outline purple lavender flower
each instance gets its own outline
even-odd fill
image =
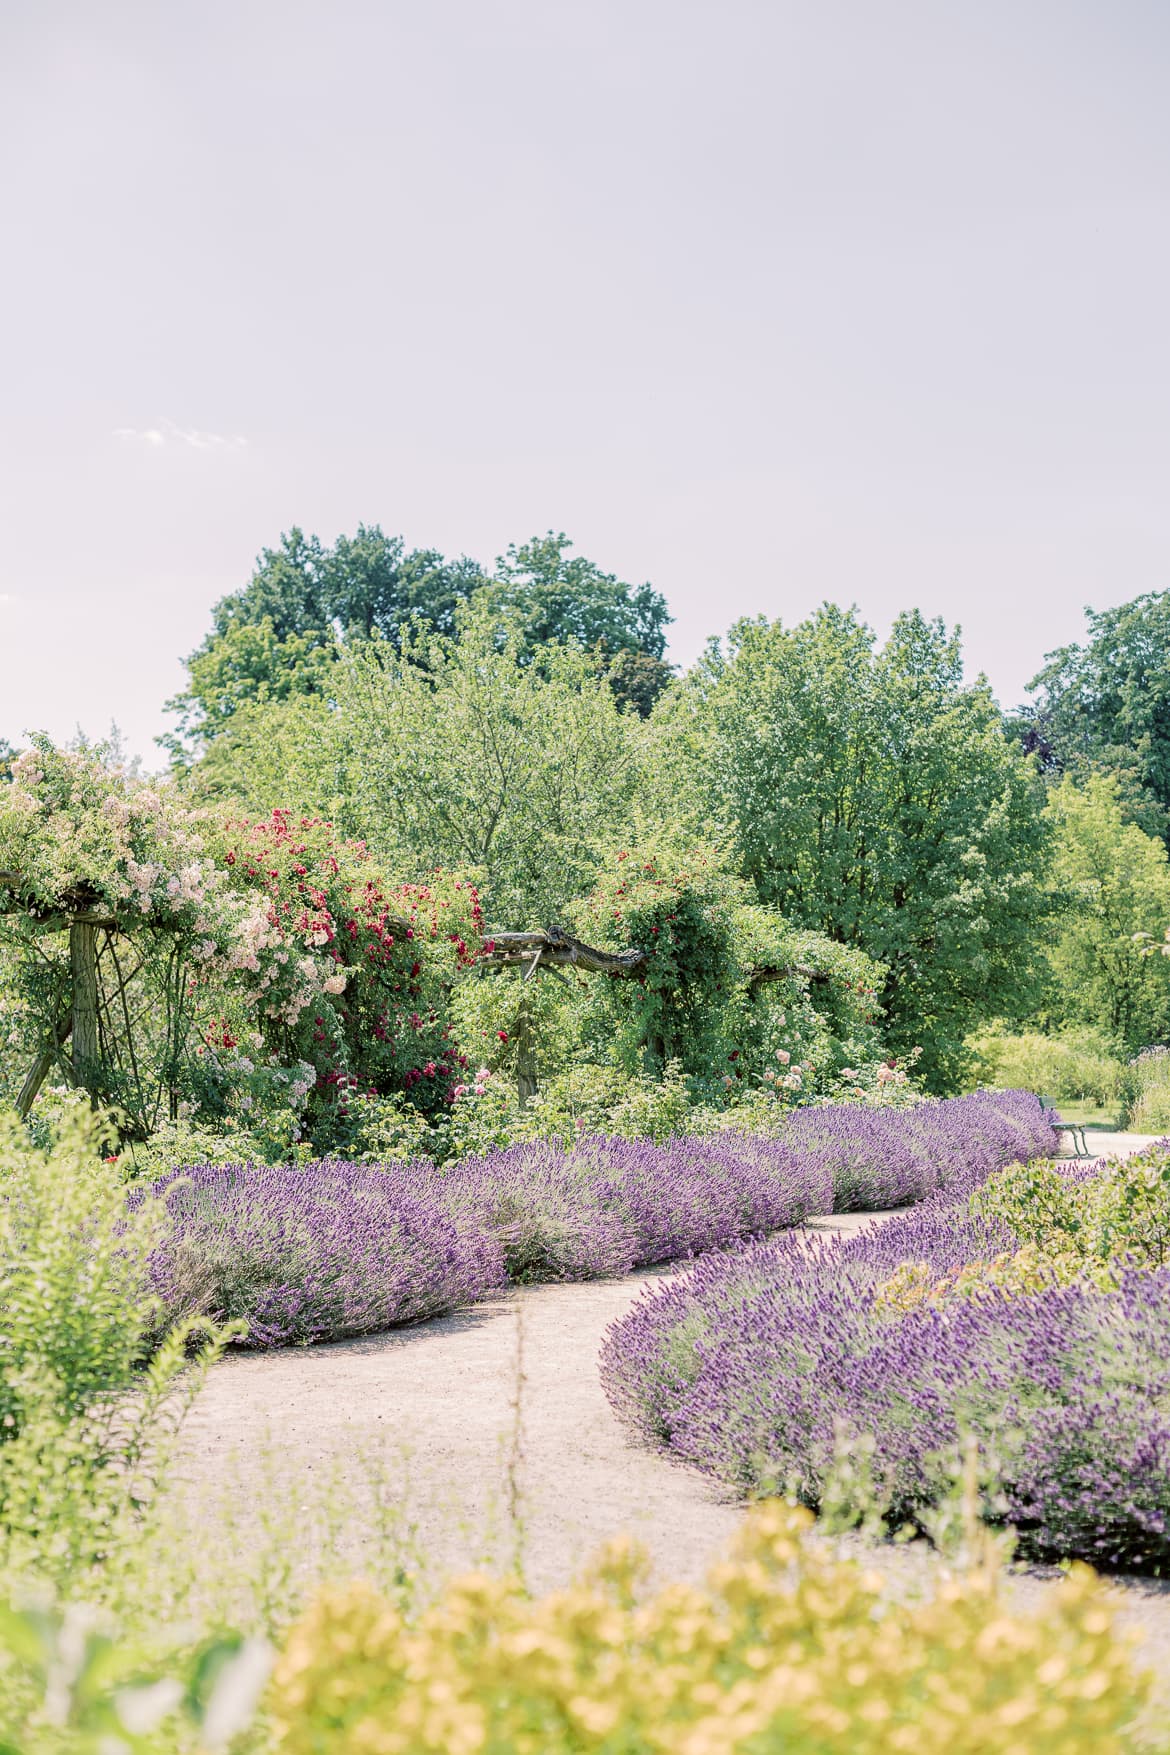
[[[1020,1297],[989,1295],[894,1317],[875,1301],[875,1292],[903,1261],[925,1262],[938,1276],[1017,1246],[1007,1226],[969,1217],[944,1188],[917,1208],[849,1240],[782,1237],[730,1256],[705,1258],[687,1275],[650,1290],[606,1336],[600,1368],[610,1401],[627,1424],[744,1492],[792,1487],[808,1504],[817,1505],[843,1438],[873,1438],[875,1482],[895,1518],[918,1519],[944,1492],[964,1436],[973,1433],[997,1468],[1025,1550],[1042,1555],[1080,1554],[1100,1564],[1162,1569],[1170,1563],[1170,1270],[1127,1276],[1117,1295],[1084,1283]],[[991,1167],[973,1151],[947,1185],[954,1191]]]
[[[575,1280],[624,1273],[637,1266],[725,1251],[833,1209],[835,1193],[852,1205],[881,1205],[962,1184],[1017,1156],[1052,1149],[1053,1137],[1034,1098],[996,1096],[932,1103],[910,1111],[814,1110],[798,1112],[782,1138],[730,1133],[658,1143],[589,1137],[567,1149],[545,1142],[527,1142],[439,1171],[428,1161],[378,1167],[328,1160],[301,1168],[205,1165],[174,1173],[157,1185],[171,1209],[172,1227],[152,1259],[152,1278],[166,1320],[197,1312],[248,1320],[248,1345],[263,1346],[367,1332],[467,1305],[506,1281]]]
[[[249,1345],[262,1346],[363,1333],[437,1314],[474,1301],[505,1280],[499,1241],[477,1226],[463,1223],[446,1202],[427,1194],[410,1170],[379,1169],[328,1160],[302,1169],[258,1165],[200,1166],[176,1173],[155,1186],[165,1196],[173,1219],[167,1237],[151,1257],[151,1279],[167,1322],[197,1312],[247,1320]]]

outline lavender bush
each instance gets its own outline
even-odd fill
[[[510,1277],[515,1281],[585,1279],[725,1248],[831,1210],[833,1185],[822,1154],[769,1138],[729,1134],[707,1139],[678,1138],[664,1144],[599,1137],[582,1140],[567,1152],[548,1142],[530,1142],[456,1165],[442,1181],[446,1196],[503,1242]]]
[[[262,1346],[364,1333],[435,1314],[472,1302],[505,1279],[500,1242],[477,1225],[461,1223],[446,1202],[429,1195],[410,1171],[384,1170],[328,1160],[302,1168],[204,1165],[178,1172],[155,1185],[167,1198],[173,1222],[168,1236],[151,1260],[151,1279],[168,1323],[183,1314],[213,1312],[248,1320],[248,1344]]]
[[[382,1167],[327,1161],[296,1168],[203,1165],[163,1180],[174,1224],[151,1264],[154,1284],[167,1318],[195,1312],[246,1318],[250,1344],[263,1346],[366,1332],[468,1304],[505,1281],[580,1280],[730,1248],[833,1209],[835,1186],[853,1204],[884,1204],[987,1173],[1013,1157],[1052,1148],[1053,1137],[1035,1100],[1017,1095],[958,1099],[875,1115],[858,1107],[800,1113],[782,1138],[727,1133],[655,1142],[598,1137],[582,1139],[567,1150],[552,1142],[530,1141],[437,1171],[428,1161]]]
[[[848,1105],[817,1106],[793,1111],[782,1139],[796,1151],[817,1151],[823,1158],[833,1180],[833,1211],[874,1210],[910,1205],[939,1190],[958,1194],[1012,1159],[1027,1159],[1055,1150],[1056,1137],[1037,1099],[1028,1092],[979,1093],[959,1098],[924,1102],[910,1109],[865,1108]]]
[[[1170,1269],[1124,1273],[1116,1294],[1083,1282],[1014,1297],[988,1296],[896,1314],[874,1297],[904,1261],[925,1262],[938,1277],[1017,1247],[1019,1237],[1000,1220],[976,1217],[936,1196],[919,1209],[845,1242],[783,1238],[698,1264],[691,1274],[650,1291],[606,1337],[601,1372],[612,1403],[631,1426],[743,1491],[787,1487],[814,1506],[838,1471],[842,1445],[872,1440],[872,1487],[894,1518],[919,1521],[946,1492],[965,1434],[975,1433],[1004,1490],[1006,1516],[1016,1525],[1026,1551],[1045,1556],[1081,1555],[1100,1564],[1161,1570],[1170,1564]]]

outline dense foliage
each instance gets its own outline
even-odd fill
[[[1090,635],[1085,645],[1071,644],[1051,653],[1029,688],[1037,700],[1019,715],[1021,736],[1054,770],[1075,773],[1094,768],[1118,775],[1134,819],[1152,833],[1166,835],[1170,807],[1170,592],[1149,592],[1119,607],[1101,612],[1085,611]]]
[[[555,1755],[622,1750],[641,1755],[749,1755],[772,1749],[810,1755],[931,1755],[943,1748],[960,1755],[1117,1754],[1131,1745],[1134,1714],[1143,1696],[1087,1572],[1079,1572],[1035,1619],[1013,1614],[997,1594],[992,1573],[978,1568],[937,1596],[913,1602],[882,1596],[872,1577],[810,1543],[803,1514],[775,1503],[750,1517],[729,1559],[715,1567],[704,1590],[671,1585],[649,1599],[637,1592],[638,1559],[627,1543],[613,1544],[586,1582],[534,1602],[515,1584],[476,1577],[455,1583],[415,1625],[365,1584],[324,1593],[293,1631],[275,1669],[271,1700],[281,1755],[338,1755],[358,1747],[375,1755],[446,1755],[454,1749]]]
[[[811,1536],[806,1513],[778,1502],[755,1510],[701,1589],[672,1582],[650,1593],[641,1554],[626,1538],[611,1542],[570,1589],[534,1599],[513,1578],[459,1577],[420,1615],[364,1580],[329,1586],[304,1608],[273,1657],[263,1640],[218,1632],[184,1648],[155,1637],[118,1637],[117,1622],[85,1606],[0,1610],[0,1658],[7,1684],[0,1706],[0,1735],[28,1754],[87,1755],[96,1748],[162,1755],[229,1746],[274,1755],[451,1755],[585,1755],[676,1755],[750,1755],[777,1748],[799,1755],[928,1755],[944,1747],[963,1755],[1120,1755],[1163,1747],[1146,1705],[1151,1691],[1090,1572],[1079,1567],[1030,1614],[1016,1609],[971,1516],[966,1491],[956,1505],[964,1544],[954,1576],[934,1592],[908,1600]]]
[[[978,1083],[1002,1089],[1025,1088],[1053,1102],[1092,1104],[1106,1109],[1120,1106],[1126,1070],[1114,1039],[1098,1029],[1083,1027],[1054,1034],[1036,1030],[1011,1032],[995,1026],[974,1033],[968,1042]]]
[[[78,1115],[50,1152],[38,1150],[19,1127],[0,1124],[0,1577],[22,1569],[33,1575],[67,1581],[133,1539],[140,1506],[165,1465],[167,1439],[201,1380],[201,1369],[183,1371],[193,1351],[204,1369],[234,1333],[199,1318],[173,1326],[161,1319],[148,1282],[151,1257],[165,1231],[165,1212],[154,1200],[142,1200],[128,1213],[123,1188],[96,1155],[93,1125]]]
[[[386,886],[363,844],[342,842],[326,823],[275,812],[265,821],[227,825],[222,861],[249,900],[234,964],[251,982],[245,987],[266,1044],[281,1058],[313,1069],[308,1127],[321,1142],[344,1143],[362,1097],[404,1090],[425,1113],[445,1105],[468,1062],[450,1036],[445,993],[458,971],[472,966],[480,949],[482,913],[475,885],[436,874],[429,883]],[[228,1028],[202,1045],[217,1068],[231,1069],[238,1044]]]
[[[1020,1076],[978,1046],[985,1037],[1099,1039],[1102,1058],[1122,1067],[1170,1032],[1170,899],[1165,853],[1158,653],[1166,593],[1090,618],[1090,641],[1051,656],[1032,728],[1003,721],[982,679],[964,683],[957,635],[915,613],[900,616],[883,646],[855,613],[827,605],[799,625],[742,621],[678,682],[665,661],[666,600],[601,569],[555,532],[512,547],[490,567],[444,558],[368,525],[330,546],[295,529],[262,554],[248,584],[219,603],[181,699],[174,786],[138,781],[101,750],[8,752],[0,794],[0,868],[22,872],[0,952],[0,1089],[12,1099],[38,1050],[69,1072],[60,1034],[69,985],[62,945],[42,924],[92,898],[138,925],[143,964],[112,975],[115,1000],[162,1024],[141,1065],[104,1040],[97,1092],[130,1114],[134,1138],[195,1122],[234,1137],[251,1132],[262,1157],[294,1153],[298,1134],[360,1156],[411,1135],[411,1120],[379,1106],[405,1099],[435,1123],[434,1155],[517,1134],[524,1120],[496,1100],[452,1115],[451,1062],[514,1078],[526,1103],[533,1081],[661,1076],[677,1061],[692,1102],[736,1104],[761,1085],[777,1054],[798,1097],[870,1093],[883,1055],[937,1093]],[[371,1016],[394,970],[359,988],[351,959],[344,1005],[324,994],[306,1041],[246,1019],[229,918],[246,888],[221,863],[227,823],[333,824],[338,846],[364,842],[382,897],[475,886],[486,924],[497,930],[570,924],[617,951],[638,943],[652,954],[638,982],[574,981],[568,998],[551,995],[545,974],[522,996],[510,978],[473,992],[438,958],[418,958],[420,994],[413,1043],[395,1028],[392,1054]],[[215,1029],[224,1021],[243,1051],[225,1071]],[[756,972],[789,965],[810,973],[769,987]],[[209,1076],[196,1078],[192,1050],[202,1039]],[[323,947],[289,944],[290,968]]]
[[[1164,1036],[1170,1027],[1170,959],[1143,954],[1145,940],[1162,937],[1170,925],[1170,864],[1163,841],[1149,835],[1126,817],[1116,777],[1091,773],[1080,787],[1067,777],[1051,790],[1046,814],[1054,829],[1052,878],[1056,905],[1056,936],[1048,956],[1053,980],[1044,1008],[1051,1019],[1071,1026],[1098,1025],[1131,1052]]]
[[[436,874],[429,883],[388,885],[362,844],[340,839],[325,822],[276,810],[260,821],[228,822],[189,808],[175,789],[141,783],[81,753],[57,751],[43,739],[20,758],[0,799],[0,870],[12,901],[9,936],[26,1012],[26,1049],[58,1037],[73,981],[68,920],[79,909],[104,922],[107,989],[100,1065],[84,1070],[87,1087],[129,1113],[139,1137],[153,1130],[165,1109],[232,1126],[260,1114],[284,1118],[274,1146],[287,1150],[304,1129],[324,1148],[350,1138],[358,1096],[406,1093],[424,1114],[444,1107],[467,1064],[450,1034],[446,996],[452,981],[479,956],[482,913],[474,884]]]
[[[504,1282],[589,1279],[722,1249],[826,1212],[900,1205],[997,1167],[1019,1152],[1052,1149],[1052,1132],[1035,1099],[975,1096],[895,1111],[852,1106],[791,1111],[774,1135],[754,1135],[731,1128],[662,1142],[580,1135],[569,1148],[539,1139],[460,1161],[439,1175],[428,1161],[374,1167],[332,1159],[288,1169],[255,1165],[198,1165],[161,1179],[153,1192],[164,1199],[172,1222],[151,1257],[151,1282],[165,1322],[199,1315],[246,1320],[248,1345],[263,1346],[365,1332],[463,1305]]]
[[[398,648],[412,631],[451,637],[457,630],[458,610],[478,594],[492,621],[506,624],[528,657],[555,643],[575,643],[613,670],[616,696],[645,713],[672,673],[663,660],[668,612],[664,598],[647,583],[635,588],[602,571],[585,557],[566,554],[572,545],[563,533],[511,545],[490,576],[467,557],[452,562],[433,550],[407,550],[403,538],[387,536],[379,526],[360,525],[354,537],[341,536],[332,547],[296,528],[282,535],[278,548],[264,550],[247,585],[214,606],[212,631],[188,660],[189,686],[169,704],[179,729],[168,741],[174,756],[186,761],[232,730],[234,715],[253,706],[331,694],[336,658],[373,640]]]
[[[1037,1000],[1035,959],[1028,954],[1044,912],[1045,831],[1040,816],[1043,796],[1029,761],[1005,739],[997,710],[985,683],[963,684],[958,640],[916,614],[901,616],[882,650],[855,614],[827,606],[794,629],[762,621],[737,623],[726,651],[714,645],[678,702],[669,704],[675,743],[697,781],[700,803],[735,831],[746,876],[787,919],[863,949],[886,967],[883,994],[892,1046],[922,1048],[922,1068],[931,1088],[945,1088],[964,1066],[962,1042],[975,1015],[1025,1013]]]
[[[966,1436],[976,1437],[986,1477],[997,1485],[987,1513],[1010,1520],[1030,1553],[1163,1571],[1170,1563],[1170,1153],[1164,1145],[1100,1172],[1049,1163],[1011,1166],[956,1202],[955,1190],[856,1238],[810,1251],[781,1238],[731,1260],[712,1260],[655,1293],[610,1333],[603,1365],[612,1400],[635,1425],[740,1487],[789,1487],[814,1506],[837,1491],[842,1451],[861,1446],[866,1455],[865,1491],[887,1516],[929,1525]]]
[[[351,808],[370,829],[371,843],[413,870],[458,866],[482,872],[494,927],[562,919],[568,903],[588,888],[607,834],[630,810],[639,772],[631,718],[621,713],[593,657],[576,647],[553,644],[528,662],[514,632],[502,637],[496,620],[480,605],[459,620],[460,639],[431,634],[406,640],[400,650],[385,643],[366,643],[344,667],[337,693],[355,753]]]

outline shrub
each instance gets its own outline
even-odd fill
[[[1036,1032],[1013,1033],[997,1028],[982,1031],[967,1040],[975,1059],[975,1076],[986,1085],[1011,1089],[1028,1089],[1057,1102],[1091,1103],[1104,1107],[1118,1103],[1125,1071],[1114,1041],[1102,1031],[1085,1028],[1052,1036]]]
[[[159,1181],[173,1225],[152,1256],[153,1283],[169,1317],[205,1313],[247,1321],[251,1346],[359,1333],[439,1313],[478,1298],[509,1275],[515,1281],[584,1279],[721,1249],[834,1209],[834,1187],[848,1206],[871,1206],[912,1199],[940,1186],[962,1187],[1016,1155],[1052,1148],[1054,1138],[1034,1098],[981,1096],[924,1104],[907,1113],[846,1108],[797,1112],[786,1134],[756,1135],[733,1131],[664,1141],[579,1136],[568,1149],[555,1141],[529,1141],[453,1163],[442,1173],[426,1160],[380,1167],[328,1159],[296,1169],[256,1165],[202,1165]]]
[[[1165,1153],[1128,1175],[1118,1166],[1095,1191],[1082,1171],[1063,1190],[1050,1166],[1010,1169],[973,1200],[974,1213],[936,1201],[852,1239],[811,1248],[782,1238],[732,1259],[703,1261],[691,1275],[648,1293],[606,1337],[602,1367],[609,1398],[628,1423],[743,1490],[788,1485],[809,1504],[819,1505],[832,1481],[842,1442],[873,1441],[872,1485],[890,1515],[927,1525],[966,1433],[974,1434],[1003,1488],[1003,1512],[1016,1524],[1026,1551],[1045,1556],[1080,1554],[1102,1563],[1163,1570],[1170,1562],[1170,1269],[1159,1265],[1166,1241]],[[1108,1266],[1108,1290],[1069,1264],[1080,1253],[1080,1262]]]
[[[972,1198],[972,1210],[1007,1224],[1017,1238],[1052,1260],[1065,1278],[1092,1269],[1095,1282],[1110,1290],[1126,1268],[1151,1269],[1170,1266],[1170,1141],[1163,1141],[1127,1159],[1109,1162],[1098,1172],[1047,1162],[1011,1166],[992,1178]]]
[[[308,1162],[312,1149],[307,1142],[287,1139],[279,1146],[267,1132],[218,1129],[188,1120],[162,1123],[145,1144],[130,1143],[125,1146],[125,1162],[137,1178],[152,1181],[168,1176],[180,1166],[196,1163],[222,1165],[244,1162],[267,1163]]]
[[[1058,1140],[1036,1098],[1025,1092],[1008,1092],[920,1102],[909,1110],[875,1109],[859,1105],[823,1105],[795,1110],[787,1120],[781,1137],[796,1149],[822,1153],[833,1176],[833,1211],[872,1210],[909,1205],[937,1191],[962,1192],[1014,1158],[1028,1159],[1054,1150]]]
[[[443,1181],[444,1192],[503,1241],[510,1277],[516,1280],[588,1278],[728,1247],[748,1237],[795,1224],[832,1206],[831,1183],[818,1156],[772,1139],[726,1134],[710,1140],[675,1139],[659,1146],[648,1140],[583,1138],[568,1152],[549,1142],[531,1142],[454,1166]]]
[[[687,1072],[705,1074],[715,1062],[722,1063],[731,1044],[725,1039],[730,998],[741,976],[736,955],[735,908],[744,898],[745,886],[729,870],[719,849],[697,849],[686,861],[652,852],[619,851],[610,869],[601,873],[591,896],[577,908],[581,926],[595,943],[635,944],[648,950],[648,961],[636,981],[602,982],[589,992],[598,1025],[616,1060],[629,1071],[640,1070],[646,1061],[657,1071],[673,1058],[683,1057]]]
[[[479,1227],[459,1224],[438,1189],[404,1167],[380,1169],[326,1160],[301,1170],[257,1165],[201,1165],[157,1182],[153,1193],[165,1199],[172,1225],[151,1258],[151,1281],[169,1317],[203,1313],[247,1322],[247,1344],[261,1346],[362,1333],[437,1314],[473,1301],[504,1279],[500,1246]]]
[[[1170,1048],[1154,1047],[1144,1050],[1130,1062],[1125,1070],[1122,1088],[1126,1109],[1126,1125],[1139,1133],[1160,1133],[1170,1129]]]
[[[785,1113],[772,1096],[755,1108],[723,1112],[697,1102],[676,1061],[669,1062],[661,1078],[589,1063],[578,1064],[544,1081],[537,1095],[521,1109],[514,1085],[484,1066],[458,1092],[446,1120],[433,1130],[426,1148],[441,1161],[477,1154],[531,1140],[556,1141],[567,1148],[584,1135],[665,1141],[681,1135],[714,1131],[724,1122],[748,1132],[775,1131]]]
[[[806,1541],[807,1516],[775,1502],[750,1517],[728,1560],[714,1568],[705,1590],[673,1585],[647,1600],[639,1594],[636,1550],[612,1543],[591,1576],[569,1590],[534,1602],[516,1583],[475,1576],[459,1581],[416,1624],[361,1582],[323,1593],[291,1634],[276,1667],[269,1697],[278,1755],[337,1755],[360,1748],[370,1755],[421,1755],[483,1750],[559,1755],[591,1750],[702,1755],[757,1755],[782,1748],[796,1755],[878,1755],[946,1749],[958,1755],[1116,1754],[1137,1746],[1131,1727],[1148,1685],[1135,1677],[1091,1575],[1083,1568],[1054,1590],[1043,1614],[1014,1615],[998,1597],[992,1573],[974,1569],[927,1600],[909,1602],[882,1595],[872,1576]]]
[[[144,1479],[161,1470],[168,1435],[199,1384],[199,1371],[190,1373],[179,1395],[174,1382],[198,1333],[204,1367],[228,1337],[204,1325],[186,1325],[162,1335],[156,1352],[149,1341],[158,1319],[146,1272],[164,1218],[155,1202],[142,1199],[128,1216],[121,1180],[97,1155],[95,1125],[89,1117],[74,1116],[48,1151],[38,1148],[15,1122],[0,1123],[0,1561],[65,1576],[108,1550],[134,1521]]]

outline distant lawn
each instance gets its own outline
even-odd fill
[[[1103,1107],[1090,1103],[1058,1102],[1056,1106],[1061,1118],[1065,1123],[1090,1128],[1099,1128],[1109,1131],[1120,1131],[1124,1129],[1124,1117],[1117,1109]]]

